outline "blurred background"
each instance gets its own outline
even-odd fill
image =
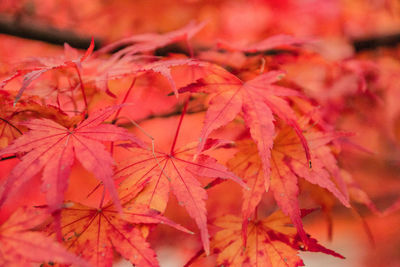
[[[191,22],[205,22],[206,26],[193,39],[194,47],[199,51],[206,48],[218,48],[217,43],[221,41],[243,45],[254,43],[276,34],[288,34],[301,38],[310,38],[317,43],[311,49],[319,55],[300,56],[293,59],[280,57],[267,63],[278,64],[288,72],[290,79],[302,86],[309,97],[318,101],[325,120],[340,130],[351,132],[355,134],[351,141],[342,145],[339,161],[346,174],[353,199],[354,210],[349,210],[334,202],[328,205],[328,201],[323,202],[322,208],[331,211],[332,215],[328,218],[320,211],[305,218],[305,229],[324,245],[344,255],[348,259],[342,260],[316,253],[301,253],[305,263],[309,267],[326,266],[386,266],[391,267],[400,266],[400,219],[398,199],[400,188],[400,149],[400,0],[163,0],[89,0],[1,0],[0,5],[0,76],[4,77],[26,57],[51,56],[63,53],[63,43],[67,42],[73,47],[85,49],[89,46],[91,36],[95,38],[96,48],[135,34],[148,33],[163,33],[181,28]],[[150,236],[163,242],[153,243],[162,266],[182,266],[198,249],[188,241],[179,248],[172,246],[170,240],[176,234],[161,226]],[[224,191],[222,187],[210,190],[210,199]],[[168,208],[167,217],[179,216],[175,208]],[[305,195],[303,202],[306,206],[308,201]],[[122,261],[116,266],[125,266]]]

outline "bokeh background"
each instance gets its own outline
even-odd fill
[[[372,266],[400,266],[400,214],[396,202],[399,197],[400,185],[400,23],[400,1],[396,0],[167,0],[89,0],[1,0],[0,5],[0,76],[5,76],[27,57],[54,56],[63,52],[63,47],[49,42],[58,43],[68,42],[74,47],[86,48],[91,37],[95,38],[97,48],[126,37],[142,33],[163,33],[180,28],[192,21],[206,23],[204,29],[195,36],[192,42],[198,51],[207,48],[218,48],[218,42],[224,41],[241,45],[247,45],[277,34],[288,34],[301,38],[313,39],[314,45],[310,49],[319,55],[300,56],[294,59],[276,58],[267,64],[281,64],[294,82],[302,86],[309,97],[318,101],[325,120],[334,125],[337,129],[354,133],[349,142],[342,144],[339,160],[352,186],[354,210],[349,210],[333,202],[321,207],[332,211],[331,221],[320,211],[305,218],[305,228],[323,244],[345,256],[346,261],[320,254],[302,253],[306,266]],[[180,237],[161,226],[151,236],[159,241],[153,244],[162,266],[182,266],[197,249],[189,240],[180,247],[171,246],[172,240]],[[172,205],[167,211],[167,217],[179,217],[179,209]],[[219,196],[226,189],[222,186],[209,191],[211,198]],[[2,179],[10,167],[3,164],[0,173]],[[190,116],[191,120],[200,120],[204,114]],[[240,68],[240,56],[231,58]],[[126,265],[122,260],[117,267]],[[308,205],[306,196],[303,205]],[[153,125],[146,125],[149,130]]]

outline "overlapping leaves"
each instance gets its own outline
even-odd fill
[[[202,177],[221,178],[230,179],[247,188],[245,184],[234,174],[229,171],[225,166],[220,164],[212,157],[205,155],[199,155],[195,161],[193,159],[196,143],[183,148],[175,149],[173,141],[170,152],[165,153],[156,151],[153,155],[153,151],[140,149],[131,149],[132,158],[124,163],[120,164],[120,168],[116,172],[117,176],[127,177],[121,185],[121,189],[126,191],[123,195],[129,196],[131,190],[148,179],[149,184],[146,187],[143,193],[139,196],[138,201],[150,207],[163,212],[165,209],[169,199],[170,189],[178,200],[186,209],[188,213],[196,222],[200,230],[204,249],[208,254],[209,248],[209,235],[207,227],[207,220],[205,202],[207,195],[206,191],[202,186],[198,178]]]
[[[94,266],[113,266],[114,249],[122,256],[137,266],[159,266],[155,253],[150,247],[139,226],[144,224],[148,225],[161,223],[166,224],[184,232],[192,233],[181,226],[164,217],[157,211],[136,203],[132,199],[144,186],[139,184],[130,195],[130,198],[124,198],[121,200],[123,209],[121,213],[113,203],[102,204],[97,208],[90,207],[77,203],[70,202],[66,203],[60,214],[61,218],[61,231],[65,246],[71,251],[87,260]]]
[[[241,237],[242,222],[241,218],[231,215],[227,215],[216,220],[213,224],[223,229],[216,233],[211,243],[213,253],[217,254],[217,264],[225,266],[266,266],[270,267],[277,266],[303,266],[303,262],[298,255],[298,251],[304,250],[316,252],[322,252],[336,257],[343,258],[341,255],[318,244],[316,240],[311,237],[307,247],[301,240],[297,233],[296,229],[290,226],[290,219],[279,210],[266,218],[259,220],[253,220],[249,222],[247,231],[248,233],[246,247],[243,247],[243,241]]]
[[[298,179],[303,178],[309,182],[317,185],[328,190],[345,206],[349,206],[349,201],[346,187],[340,175],[340,172],[336,160],[330,148],[327,144],[341,135],[313,129],[309,129],[304,135],[311,148],[313,166],[310,170],[300,139],[292,128],[288,126],[284,126],[274,139],[273,148],[271,152],[271,169],[269,177],[264,177],[262,167],[262,163],[260,158],[257,154],[257,146],[251,141],[244,141],[238,144],[239,152],[230,160],[229,165],[232,170],[245,179],[251,189],[248,191],[243,191],[244,200],[242,206],[242,213],[245,232],[247,222],[254,212],[269,184],[274,197],[277,203],[284,213],[288,215],[298,230],[300,235],[307,242],[307,237],[302,225],[298,198],[299,192]],[[300,123],[304,128],[307,124],[308,120],[304,118]]]
[[[276,133],[274,123],[274,115],[278,116],[294,129],[299,137],[304,148],[304,152],[308,160],[311,161],[308,145],[297,122],[297,118],[293,110],[285,98],[289,96],[296,96],[300,95],[297,91],[273,84],[283,77],[284,73],[280,71],[272,71],[257,76],[253,79],[246,82],[241,81],[238,77],[220,68],[215,68],[215,73],[204,78],[179,90],[181,92],[202,92],[211,93],[213,96],[206,114],[203,128],[201,133],[198,151],[201,151],[208,137],[213,130],[225,125],[231,121],[242,111],[246,125],[250,130],[251,137],[257,145],[259,154],[262,162],[262,169],[264,173],[267,190],[269,186],[270,165],[271,151],[273,144],[273,139]]]

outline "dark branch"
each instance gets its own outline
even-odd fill
[[[400,33],[396,34],[381,36],[374,36],[366,38],[354,39],[352,42],[354,48],[356,52],[359,52],[367,50],[374,50],[380,47],[394,47],[400,44]]]
[[[177,108],[170,112],[158,114],[151,114],[143,118],[141,118],[134,121],[139,124],[145,121],[151,120],[157,118],[167,118],[181,115],[182,112],[181,107],[182,109],[182,105],[178,105]],[[190,114],[195,114],[199,113],[204,112],[207,110],[205,108],[202,108],[194,110],[189,110],[185,113]],[[117,126],[122,127],[128,127],[132,125],[131,123],[117,123]],[[118,120],[118,118],[112,121],[111,124],[116,124],[116,123]]]
[[[64,43],[68,43],[71,47],[82,49],[87,49],[91,42],[91,38],[78,35],[74,32],[65,30],[61,30],[51,27],[29,20],[24,19],[16,20],[9,16],[2,14],[0,17],[0,33],[28,39],[41,41],[57,45],[64,45]],[[101,48],[101,41],[95,38],[95,49]]]
[[[30,19],[29,20],[22,17],[15,18],[1,13],[0,20],[0,33],[28,39],[41,41],[57,45],[62,45],[66,42],[73,47],[83,49],[88,49],[92,38],[85,36],[81,36],[72,31],[57,29],[37,22]],[[356,52],[359,52],[367,50],[374,50],[380,47],[393,47],[400,44],[400,33],[381,36],[375,36],[364,38],[353,39],[351,42]],[[156,54],[159,55],[166,55],[170,53],[188,53],[183,48],[175,44],[173,44],[163,48],[157,49]],[[293,51],[279,50],[270,50],[261,52],[266,55],[273,55],[285,53],[293,53]],[[99,49],[102,45],[102,41],[98,39],[95,39],[95,49]],[[252,55],[255,53],[245,53],[248,55]]]

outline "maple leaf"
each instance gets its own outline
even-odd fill
[[[259,154],[262,162],[262,168],[265,178],[265,184],[267,191],[269,187],[270,161],[271,151],[273,144],[273,139],[275,135],[274,114],[278,116],[294,129],[301,141],[307,158],[311,166],[311,160],[308,146],[299,126],[296,122],[297,118],[293,110],[288,103],[283,97],[300,95],[297,91],[272,84],[281,79],[285,72],[280,71],[273,71],[266,73],[260,75],[250,81],[244,82],[235,76],[224,70],[219,68],[215,68],[215,74],[211,74],[206,78],[197,80],[197,82],[180,89],[179,92],[205,92],[214,94],[210,101],[210,105],[206,113],[203,129],[202,129],[198,151],[201,151],[210,133],[214,130],[232,121],[241,110],[247,126],[250,130],[251,136],[257,145]]]
[[[95,266],[112,266],[114,255],[114,249],[136,266],[159,266],[154,252],[146,241],[139,227],[135,226],[139,224],[156,224],[161,223],[166,224],[186,233],[194,233],[164,217],[157,211],[136,203],[133,199],[143,188],[143,183],[131,189],[132,193],[127,197],[121,198],[123,208],[122,213],[118,211],[117,207],[111,203],[96,208],[88,207],[78,203],[67,202],[61,212],[61,230],[64,242],[68,249],[86,259]]]
[[[57,243],[43,233],[31,230],[43,222],[48,216],[44,212],[40,212],[36,209],[20,208],[11,215],[9,219],[0,226],[0,266],[30,266],[31,263],[54,262],[69,264],[75,264],[79,266],[89,266],[86,262],[74,255],[66,251],[66,250],[62,245]]]
[[[241,237],[242,222],[241,218],[231,215],[226,215],[217,219],[213,224],[218,227],[223,228],[213,236],[211,244],[213,253],[217,254],[217,264],[223,266],[266,266],[270,267],[283,266],[303,266],[303,262],[298,255],[298,251],[304,250],[315,252],[322,252],[336,257],[345,258],[341,255],[318,244],[315,239],[310,238],[311,242],[306,247],[296,233],[296,229],[290,225],[290,219],[280,211],[278,211],[263,220],[255,220],[248,223],[248,230],[247,245],[243,248],[243,241]]]
[[[79,122],[83,118],[79,115],[72,117],[68,116],[67,114],[57,107],[50,105],[43,105],[39,104],[34,100],[28,98],[22,101],[19,101],[16,105],[12,105],[14,96],[4,91],[0,91],[2,95],[0,102],[0,148],[4,148],[13,140],[20,136],[25,127],[18,128],[17,125],[22,121],[34,118],[43,118],[50,119],[68,128]]]
[[[196,222],[201,232],[201,237],[205,251],[208,251],[209,247],[207,224],[205,201],[207,198],[207,193],[196,178],[201,177],[228,178],[235,181],[245,187],[243,182],[226,168],[218,163],[211,157],[204,155],[199,155],[196,161],[192,161],[194,154],[189,152],[195,149],[193,145],[190,150],[188,148],[178,149],[171,155],[169,153],[155,152],[156,160],[150,151],[136,149],[131,151],[135,159],[124,164],[116,171],[116,175],[121,176],[130,176],[121,184],[121,188],[125,188],[129,196],[130,188],[150,177],[149,183],[143,193],[139,195],[138,201],[158,210],[163,211],[167,205],[169,192],[171,190],[177,198],[180,204],[184,206],[189,214]],[[158,168],[160,163],[162,169]]]
[[[97,53],[107,53],[115,49],[124,46],[128,46],[113,55],[113,58],[119,58],[123,55],[131,55],[155,50],[156,49],[178,41],[186,41],[186,43],[198,32],[205,26],[205,22],[197,24],[193,22],[191,22],[180,29],[163,34],[144,34],[132,36],[113,43],[106,46],[99,50]]]
[[[135,62],[136,57],[123,56],[124,57],[115,61],[109,60],[99,70],[102,73],[96,73],[92,78],[96,83],[100,89],[107,92],[108,88],[107,82],[108,80],[121,78],[125,76],[132,75],[136,78],[142,75],[153,72],[161,75],[167,80],[174,92],[177,97],[178,93],[178,90],[175,82],[172,76],[171,71],[172,68],[178,66],[185,66],[193,68],[196,67],[204,67],[208,63],[197,60],[191,59],[174,59],[160,60],[148,63],[139,62]]]
[[[234,172],[244,178],[250,188],[250,191],[243,190],[243,202],[242,206],[243,224],[243,235],[246,236],[247,222],[260,202],[265,190],[266,186],[270,184],[270,188],[277,203],[284,213],[290,217],[297,229],[304,242],[307,242],[307,236],[302,226],[298,196],[299,192],[298,181],[299,177],[328,190],[347,207],[349,207],[349,199],[346,187],[340,175],[336,160],[327,144],[333,140],[343,135],[342,133],[334,133],[311,130],[303,132],[311,149],[313,168],[309,168],[307,159],[304,154],[302,144],[298,136],[292,128],[288,126],[284,126],[278,133],[274,140],[273,148],[271,154],[271,166],[270,177],[265,177],[263,174],[261,158],[257,155],[257,147],[253,142],[249,141],[239,142],[238,145],[239,152],[227,163]],[[302,126],[307,125],[308,120],[304,119],[300,121]]]
[[[43,169],[43,190],[47,192],[47,202],[51,211],[58,209],[63,201],[63,195],[67,188],[70,171],[75,158],[77,158],[86,169],[94,173],[95,177],[101,181],[110,193],[117,206],[119,206],[119,199],[112,179],[113,169],[112,171],[113,160],[112,156],[106,151],[104,145],[98,141],[109,141],[128,140],[138,145],[143,145],[142,142],[131,134],[125,129],[108,124],[108,125],[101,123],[121,106],[112,106],[93,113],[74,128],[67,128],[51,120],[45,119],[35,119],[22,123],[31,130],[14,141],[11,145],[0,151],[0,156],[13,153],[28,152],[21,159],[21,161],[14,168],[9,175],[0,198],[0,205],[2,205],[9,195],[18,192],[19,186],[31,178]]]
[[[373,213],[379,216],[381,215],[381,213],[370,198],[369,196],[360,186],[354,179],[351,174],[343,170],[342,169],[341,175],[346,183],[349,194],[350,200],[364,205]]]
[[[100,74],[96,74],[93,78],[101,89],[106,92],[115,97],[108,89],[107,80],[114,79],[126,76],[126,75],[146,73],[151,71],[162,74],[168,81],[177,97],[178,93],[175,83],[171,76],[170,69],[173,66],[183,65],[192,66],[199,66],[204,63],[190,59],[170,60],[159,61],[148,64],[138,64],[136,60],[141,59],[158,58],[156,57],[144,57],[136,54],[151,51],[177,41],[186,41],[191,54],[193,54],[189,41],[193,36],[205,26],[205,23],[196,24],[192,22],[182,28],[165,34],[145,34],[133,36],[108,45],[104,47],[95,53],[96,55],[106,53],[122,46],[126,46],[125,48],[115,53],[100,66]]]
[[[22,84],[14,101],[14,105],[18,102],[26,88],[35,80],[39,78],[43,74],[48,71],[56,69],[71,67],[75,67],[80,77],[79,68],[81,63],[89,57],[92,53],[94,49],[94,40],[92,37],[91,43],[89,47],[83,56],[75,59],[70,59],[69,56],[71,48],[67,45],[65,47],[66,56],[63,58],[47,58],[49,59],[41,58],[37,58],[36,60],[41,66],[23,70],[18,70],[12,75],[7,78],[0,83],[0,90],[12,80],[22,75],[24,76]]]
[[[192,66],[203,67],[207,65],[205,62],[197,61],[199,60],[187,59],[171,59],[173,60],[156,61],[158,62],[151,63],[139,68],[138,72],[144,71],[145,72],[151,71],[157,73],[159,73],[165,77],[168,81],[176,96],[178,96],[178,90],[174,81],[171,74],[171,67],[184,65],[187,66]]]
[[[206,69],[207,63],[199,60],[178,57],[176,58],[166,59],[154,56],[136,55],[123,55],[125,56],[115,58],[111,57],[106,59],[99,58],[90,62],[92,66],[85,68],[85,71],[82,76],[82,80],[84,80],[85,84],[93,84],[99,90],[105,92],[113,98],[117,97],[110,89],[108,83],[111,80],[121,79],[125,77],[129,76],[135,79],[144,76],[149,76],[148,74],[156,73],[161,75],[166,79],[176,96],[178,95],[176,80],[182,79],[182,77],[177,75],[173,75],[172,70],[177,67],[186,67],[191,73],[191,82],[195,81],[195,77],[199,77]],[[199,74],[195,75],[197,71]]]
[[[31,100],[27,100],[22,103],[18,106],[15,112],[16,114],[28,112],[31,119],[33,117],[39,118],[43,118],[51,120],[67,128],[70,128],[77,124],[82,120],[82,116],[78,115],[72,117],[67,115],[65,112],[58,107],[52,105],[40,104],[35,101]]]
[[[120,164],[115,177],[127,177],[119,187],[127,192],[123,195],[129,195],[131,189],[145,180],[149,178],[149,183],[143,192],[138,197],[137,201],[162,212],[165,210],[169,197],[169,192],[171,189],[181,205],[185,207],[188,213],[195,221],[201,232],[201,238],[205,251],[209,252],[209,236],[207,226],[207,222],[205,202],[207,195],[206,191],[197,179],[199,177],[206,177],[230,179],[238,183],[244,187],[247,187],[239,177],[227,170],[227,168],[219,163],[213,158],[207,155],[202,154],[198,155],[197,159],[193,160],[196,144],[191,144],[179,149],[174,149],[182,120],[187,104],[185,108],[178,125],[175,137],[169,152],[150,151],[141,149],[129,149],[132,153],[132,159]],[[214,145],[218,145],[218,141]]]

